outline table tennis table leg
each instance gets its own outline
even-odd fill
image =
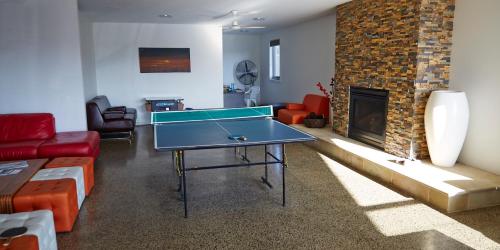
[[[267,157],[268,153],[267,149],[267,145],[264,145],[264,149],[265,153],[264,152],[265,158],[265,174],[261,179],[263,182],[265,184],[271,188],[273,188],[269,181],[268,180],[268,162]]]
[[[282,206],[285,206],[286,197],[285,194],[285,188],[286,190],[285,181],[285,170],[287,167],[287,162],[285,148],[285,144],[283,144],[281,145],[282,157]]]
[[[182,177],[181,174],[181,168],[179,160],[180,159],[178,151],[172,151],[172,160],[174,168],[175,174],[177,175],[178,179],[178,183],[177,192],[180,192],[181,190]]]
[[[243,155],[239,154],[241,161],[242,160],[248,162],[246,163],[250,163],[250,161],[247,156],[247,146],[242,147],[244,148],[244,153]],[[235,153],[236,155],[238,151],[238,154],[240,150],[239,151],[239,147],[235,147]]]
[[[179,155],[180,155],[180,159],[182,170],[182,188],[183,192],[184,210],[184,217],[186,218],[188,217],[187,206],[187,192],[186,175],[185,162],[184,155],[184,151],[180,150],[182,151],[178,151]]]

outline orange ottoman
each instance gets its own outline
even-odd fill
[[[25,184],[16,194],[13,199],[13,205],[15,212],[28,212],[38,210],[51,210],[53,213],[56,232],[67,232],[71,231],[74,223],[78,214],[77,191],[74,179],[61,179],[57,180],[32,181]]]
[[[94,159],[91,157],[60,157],[52,160],[52,161],[45,165],[45,168],[54,168],[65,167],[80,166],[83,168],[85,187],[85,193],[87,197],[94,186]]]
[[[20,237],[11,238],[10,243],[7,239],[1,240],[0,241],[0,250],[39,250],[38,240],[36,236],[32,235],[24,235]]]

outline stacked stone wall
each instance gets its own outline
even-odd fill
[[[334,132],[347,137],[349,120],[349,90],[350,86],[389,90],[389,97],[385,145],[386,152],[405,158],[423,158],[428,157],[423,118],[427,98],[432,90],[447,88],[449,79],[449,71],[453,22],[454,0],[354,0],[337,7],[336,64],[335,82],[332,101]]]

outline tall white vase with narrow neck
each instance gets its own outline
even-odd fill
[[[455,164],[462,148],[467,132],[469,117],[469,110],[467,97],[464,92],[445,90],[432,91],[426,106],[425,113],[425,124],[426,138],[432,162],[435,165],[445,167],[453,167]]]

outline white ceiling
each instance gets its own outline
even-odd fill
[[[95,22],[135,22],[158,23],[185,24],[206,24],[229,25],[233,19],[230,17],[222,19],[214,20],[213,17],[225,14],[232,10],[237,10],[243,12],[251,12],[254,14],[237,17],[241,25],[266,26],[267,30],[279,28],[295,24],[304,21],[332,13],[335,6],[350,0],[245,0],[247,1],[239,0],[79,0],[79,7],[80,13]],[[167,13],[173,16],[170,18],[160,18],[159,15],[163,13]],[[259,22],[252,20],[255,17],[265,17],[265,21]]]

